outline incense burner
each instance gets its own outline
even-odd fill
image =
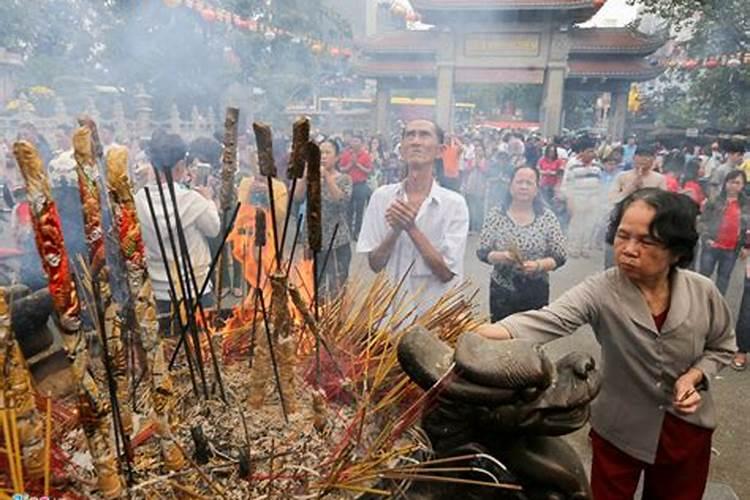
[[[435,404],[427,406],[423,414],[422,426],[438,456],[456,456],[469,453],[491,457],[500,462],[501,466],[489,458],[474,464],[475,470],[451,475],[468,479],[477,478],[486,481],[488,473],[499,481],[519,484],[524,490],[510,492],[486,487],[451,484],[439,486],[416,487],[419,496],[432,499],[453,498],[458,494],[472,498],[557,499],[592,499],[584,468],[575,451],[560,437],[581,428],[589,419],[589,405],[600,389],[601,377],[592,357],[581,353],[571,353],[553,363],[538,345],[523,340],[491,341],[473,333],[466,334],[460,338],[455,349],[423,328],[415,328],[406,334],[399,345],[399,360],[403,369],[419,386],[436,394]]]

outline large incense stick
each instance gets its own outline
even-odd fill
[[[272,232],[276,256],[277,266],[281,266],[281,256],[279,243],[273,186],[273,179],[277,174],[273,154],[272,133],[270,127],[266,124],[255,122],[253,127],[256,139],[259,168],[261,175],[266,177],[268,186],[269,204],[272,223]]]
[[[98,476],[98,482],[103,495],[108,498],[119,496],[122,486],[110,445],[109,425],[105,418],[108,412],[99,405],[99,393],[98,388],[86,369],[87,364],[80,318],[80,305],[72,276],[63,237],[60,217],[51,194],[48,178],[36,148],[30,142],[20,141],[14,144],[13,152],[25,181],[29,198],[36,243],[45,272],[49,280],[49,287],[67,355],[73,362],[73,371],[78,391],[78,407],[81,417],[91,417],[81,422]]]
[[[23,465],[30,479],[38,479],[45,469],[45,456],[43,444],[42,425],[42,418],[34,403],[34,390],[31,374],[12,330],[10,308],[6,301],[6,289],[0,287],[0,375],[0,390],[4,395],[4,399],[7,404],[17,409],[19,433],[21,437],[22,459]],[[7,444],[9,436],[5,434]]]
[[[255,214],[254,237],[254,243],[258,253],[256,276],[256,281],[254,289],[253,308],[252,329],[249,341],[249,364],[252,369],[253,363],[253,357],[256,341],[257,319],[257,311],[259,294],[264,293],[261,286],[262,266],[262,259],[263,249],[266,244],[266,230],[265,215],[262,209],[257,209]]]
[[[319,291],[318,268],[318,255],[322,248],[322,202],[320,161],[321,157],[320,149],[314,142],[309,142],[307,149],[308,164],[307,183],[307,220],[308,244],[313,260],[313,296],[315,320],[319,321]],[[316,382],[319,386],[320,374],[320,339],[316,337]]]
[[[310,120],[304,117],[298,119],[293,125],[292,150],[290,156],[287,177],[292,180],[288,198],[287,207],[280,246],[283,251],[285,245],[288,228],[291,216],[291,209],[298,180],[304,176],[304,169],[307,158],[307,143],[309,142],[310,128]]]
[[[234,183],[234,179],[237,168],[237,144],[239,113],[239,108],[227,107],[224,131],[224,147],[222,157],[220,204],[222,219],[222,228],[226,228],[229,216],[236,197]],[[221,309],[223,281],[224,271],[228,263],[226,258],[227,252],[220,253],[217,280],[217,313],[215,321],[219,322]]]
[[[151,388],[150,396],[157,423],[157,428],[165,464],[171,469],[179,468],[179,457],[169,439],[171,432],[169,424],[169,414],[175,405],[175,396],[172,387],[173,383],[165,365],[164,348],[158,329],[155,302],[146,264],[146,255],[136,211],[135,203],[127,173],[127,150],[123,148],[111,148],[107,154],[107,189],[113,210],[113,224],[117,228],[118,240],[122,256],[125,261],[131,295],[136,298],[131,307],[133,316],[137,317],[137,324],[141,326],[143,343],[148,357],[147,372]],[[188,361],[192,357],[188,351]]]
[[[97,281],[96,287],[99,293],[90,298],[98,303],[95,310],[106,311],[110,314],[103,314],[101,328],[110,330],[111,362],[107,361],[110,365],[113,380],[111,385],[116,391],[115,397],[123,403],[127,401],[130,388],[127,375],[127,351],[121,335],[122,329],[109,319],[114,320],[115,313],[109,309],[113,306],[111,293],[105,270],[104,230],[102,226],[102,208],[99,189],[100,181],[99,169],[94,154],[94,145],[92,141],[92,130],[87,127],[79,127],[73,135],[73,146],[84,224],[84,229],[89,255],[88,263],[92,274],[92,279]],[[124,404],[119,407],[124,433],[129,435],[133,430],[133,418],[131,408]],[[109,357],[109,353],[105,350],[104,355]],[[135,367],[131,367],[132,372],[135,373]],[[113,404],[113,412],[117,410]],[[118,432],[117,425],[114,430]]]

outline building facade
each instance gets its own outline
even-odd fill
[[[387,130],[388,105],[394,89],[432,87],[436,101],[435,120],[447,130],[453,129],[455,93],[458,86],[476,84],[518,84],[541,85],[543,89],[540,113],[542,133],[546,136],[558,134],[562,127],[563,101],[566,92],[591,91],[611,93],[613,113],[609,127],[612,138],[621,139],[624,133],[627,110],[627,95],[631,83],[656,78],[664,69],[648,60],[667,40],[665,34],[646,35],[633,28],[580,28],[575,26],[590,19],[603,4],[603,0],[412,0],[412,4],[423,20],[434,28],[423,31],[395,31],[379,33],[360,40],[355,70],[361,76],[377,80],[377,100],[374,126],[381,132]]]

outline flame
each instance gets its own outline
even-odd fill
[[[256,207],[244,205],[240,208],[234,228],[227,239],[231,246],[232,257],[241,264],[242,275],[249,286],[249,292],[242,302],[234,307],[232,316],[226,321],[222,333],[225,338],[224,353],[233,353],[245,340],[255,317],[257,321],[262,321],[260,305],[256,303],[254,289],[262,286],[264,301],[267,308],[271,300],[271,285],[269,277],[278,271],[274,246],[273,225],[269,211],[265,211],[266,223],[266,245],[259,248],[255,246],[255,221]],[[300,289],[303,297],[308,304],[313,303],[313,261],[307,258],[299,251],[289,271],[288,283]],[[290,316],[296,326],[302,323],[302,316],[289,300]],[[288,267],[288,260],[282,260],[281,272],[285,273]],[[261,267],[260,272],[260,285],[258,281],[259,250]]]

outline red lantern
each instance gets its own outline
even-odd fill
[[[719,65],[719,61],[715,59],[711,58],[707,59],[704,63],[704,67],[708,69],[714,69],[718,67]]]
[[[339,48],[337,47],[331,47],[329,53],[330,51],[330,55],[334,57],[338,57],[339,56],[341,52]]]
[[[346,58],[350,58],[353,54],[352,50],[348,48],[344,48],[346,49],[342,49],[341,54]]]
[[[214,10],[210,9],[203,9],[201,12],[201,17],[207,22],[213,22],[216,20],[217,16],[216,12]]]
[[[698,61],[693,59],[685,60],[682,64],[682,68],[689,71],[694,69],[699,65]]]

